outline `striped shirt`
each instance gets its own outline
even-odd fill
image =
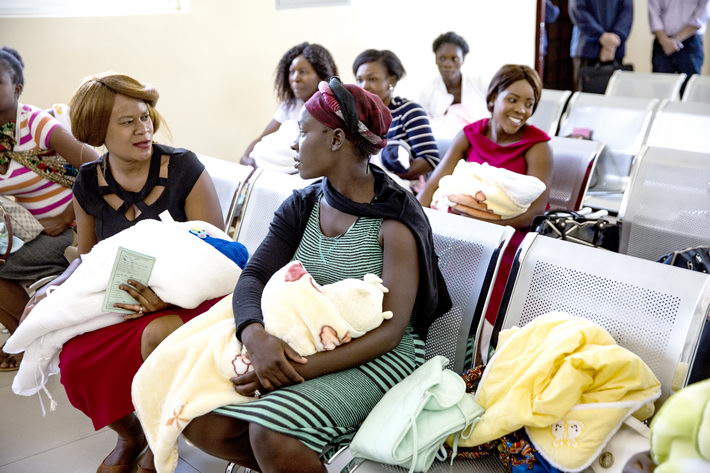
[[[39,219],[59,215],[71,203],[72,197],[71,190],[40,176],[12,159],[5,174],[0,174],[0,195],[9,195],[14,196],[16,202],[29,210],[32,215]],[[18,111],[15,134],[16,145],[12,151],[50,150],[50,139],[53,133],[60,125],[56,119],[43,110],[30,105],[18,104]]]
[[[388,140],[398,140],[406,142],[410,146],[412,160],[423,157],[434,169],[440,160],[437,144],[432,132],[428,115],[419,104],[400,97],[394,97],[389,106],[392,116],[392,121],[387,136]]]

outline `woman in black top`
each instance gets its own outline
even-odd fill
[[[88,253],[96,243],[121,231],[144,219],[155,219],[166,210],[178,221],[202,220],[221,228],[223,221],[217,196],[210,177],[193,152],[153,143],[153,134],[160,124],[160,117],[154,109],[159,94],[153,88],[125,75],[111,74],[88,79],[77,91],[71,102],[72,129],[79,140],[95,146],[105,145],[108,152],[97,160],[82,166],[74,187],[79,253]],[[117,446],[98,467],[98,473],[131,472],[146,443],[140,424],[134,414],[130,394],[132,378],[148,354],[166,337],[186,321],[203,312],[216,300],[206,302],[192,310],[171,307],[160,299],[150,288],[130,280],[123,287],[139,304],[119,304],[115,306],[134,312],[122,323],[75,337],[64,345],[60,357],[61,380],[72,404],[90,417],[97,430],[107,425],[119,435]],[[146,454],[140,462],[142,467],[152,468],[152,455]],[[58,282],[63,282],[78,264],[72,264]]]

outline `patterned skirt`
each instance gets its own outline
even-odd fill
[[[409,327],[397,348],[363,365],[315,378],[302,383],[279,389],[249,403],[225,406],[214,411],[219,414],[258,424],[270,430],[296,438],[324,457],[349,443],[361,424],[375,405],[387,391],[411,373],[424,362],[424,343]]]

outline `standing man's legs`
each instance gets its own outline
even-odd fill
[[[674,54],[670,56],[666,55],[658,40],[656,38],[653,43],[652,56],[652,72],[665,73],[672,73],[677,72],[674,67],[673,61],[671,58],[676,55]]]
[[[677,72],[685,73],[687,76],[681,88],[681,97],[684,92],[688,79],[694,74],[700,74],[704,60],[704,55],[703,40],[701,35],[695,35],[683,42],[683,48],[673,55]]]

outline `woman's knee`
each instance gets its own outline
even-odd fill
[[[317,453],[295,438],[290,436],[278,433],[260,425],[252,423],[249,427],[249,437],[253,451],[260,466],[266,471],[312,473],[321,473],[326,471]]]
[[[183,324],[183,323],[180,317],[176,315],[169,315],[167,316],[159,317],[149,323],[143,331],[141,338],[141,352],[144,359],[166,338],[173,332]]]

